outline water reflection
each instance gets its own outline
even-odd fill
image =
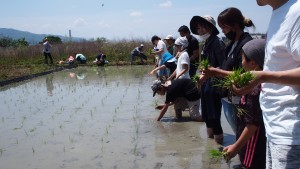
[[[53,91],[54,87],[53,82],[53,74],[49,74],[51,75],[47,75],[46,78],[46,84],[47,92],[48,96],[53,96]]]
[[[205,168],[202,155],[207,145],[206,139],[200,133],[206,132],[202,128],[199,123],[187,121],[182,122],[170,121],[157,123],[155,119],[157,111],[153,107],[154,100],[150,86],[155,78],[146,74],[154,67],[150,66],[133,66],[131,67],[101,67],[93,68],[79,67],[75,69],[66,70],[7,87],[0,91],[0,149],[3,153],[0,157],[1,168],[11,169],[20,168],[24,169],[39,168],[47,169],[58,168],[154,168],[156,163],[157,168],[201,168]],[[77,75],[84,73],[84,79],[78,79]],[[210,167],[216,169],[225,167]],[[45,84],[47,91],[46,95]]]

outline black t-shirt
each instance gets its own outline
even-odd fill
[[[242,67],[242,58],[241,54],[242,48],[247,42],[253,39],[249,33],[246,32],[242,34],[239,40],[236,45],[236,46],[230,54],[230,51],[231,49],[234,44],[234,42],[231,42],[226,48],[225,55],[225,59],[221,67],[221,69],[231,71],[240,67]]]
[[[173,81],[172,81],[170,86],[168,86],[166,93],[166,99],[165,103],[167,104],[171,102],[173,102],[179,97],[183,97],[190,101],[195,101],[199,99],[200,99],[200,93],[194,82],[190,79],[178,79]]]
[[[243,131],[247,124],[252,124],[258,127],[257,131],[255,133],[247,143],[240,151],[239,153],[240,157],[240,161],[245,165],[250,166],[253,168],[265,168],[266,156],[266,143],[265,130],[263,122],[262,111],[260,107],[259,99],[260,87],[259,87],[255,89],[254,89],[251,94],[246,95],[242,97],[239,107],[245,110],[246,110],[246,114],[242,115],[241,117],[237,117],[237,134],[236,132],[237,139],[240,137]],[[249,159],[253,154],[253,157],[246,164],[244,159]]]
[[[189,55],[190,58],[193,54],[194,49],[195,50],[199,50],[199,43],[198,41],[194,36],[190,35],[190,37],[188,39],[189,45],[188,43],[187,51]],[[199,59],[197,59],[192,62],[199,62]]]

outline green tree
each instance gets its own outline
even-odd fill
[[[54,43],[62,43],[62,41],[60,37],[56,36],[55,36],[49,35],[51,36],[47,36],[43,39],[46,39],[47,38],[49,42]]]

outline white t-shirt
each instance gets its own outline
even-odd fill
[[[50,43],[47,41],[43,43],[44,48],[43,51],[43,52],[48,53],[50,53],[51,47]]]
[[[189,71],[190,67],[190,61],[188,53],[185,51],[181,53],[178,59],[176,71],[176,77],[179,73],[180,75],[180,73],[183,69],[182,65],[185,64],[189,65],[188,66],[188,69],[184,74],[179,77],[179,79],[184,79],[182,78],[190,79]]]
[[[162,56],[167,52],[168,52],[166,45],[162,40],[159,40],[157,46],[156,47],[158,50],[163,49],[163,51],[160,55],[159,53],[159,60],[161,60]]]
[[[269,83],[262,83],[262,91],[260,97],[260,102],[263,113],[265,127],[266,129],[266,135],[269,141],[277,144],[288,145],[300,145],[300,88]],[[288,2],[279,8],[273,11],[267,34],[267,39],[265,55],[264,71],[279,71],[293,69],[300,66],[300,1],[294,0],[289,0]],[[294,80],[300,80],[299,78]]]

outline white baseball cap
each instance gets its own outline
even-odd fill
[[[167,35],[164,40],[169,40],[169,39],[173,40],[175,38],[171,35]]]

